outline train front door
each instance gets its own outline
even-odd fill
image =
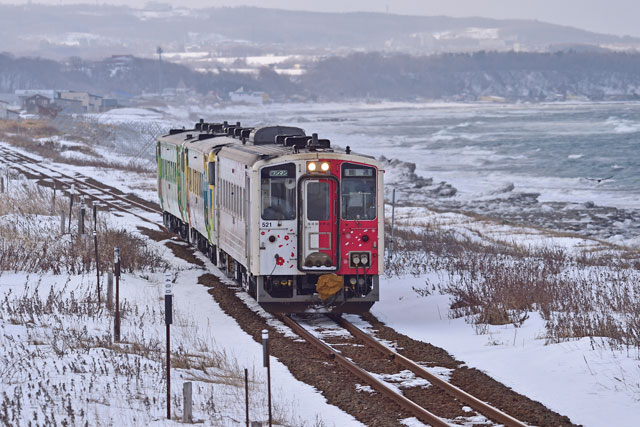
[[[300,199],[301,206],[300,213],[300,226],[299,262],[301,270],[310,271],[335,271],[339,268],[338,245],[338,185],[337,180],[327,177],[306,178],[302,181]]]

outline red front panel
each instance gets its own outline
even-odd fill
[[[336,177],[340,182],[340,197],[338,213],[338,237],[340,266],[336,274],[345,275],[362,274],[377,275],[379,258],[378,247],[378,218],[381,213],[377,211],[377,200],[373,200],[376,212],[368,215],[374,218],[358,219],[350,217],[344,202],[348,199],[348,195],[342,193],[345,189],[343,185],[342,166],[346,164],[350,164],[373,167],[374,172],[371,178],[374,182],[374,197],[377,197],[378,188],[377,169],[370,165],[354,162],[333,160],[319,160],[330,163],[330,174]],[[361,266],[357,272],[355,267],[350,266],[349,257],[352,252],[370,252],[370,266],[365,269]]]

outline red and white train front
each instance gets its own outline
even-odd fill
[[[278,158],[275,165],[270,160],[255,166],[260,177],[260,193],[259,244],[260,272],[256,279],[257,300],[267,310],[292,312],[314,310],[320,307],[333,312],[366,312],[379,298],[379,276],[382,272],[384,248],[383,171],[375,159],[347,152],[302,152]]]

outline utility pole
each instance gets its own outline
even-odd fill
[[[115,305],[114,328],[114,342],[120,342],[120,323],[119,300],[119,290],[120,268],[120,248],[117,246],[114,250],[114,275],[116,279],[116,298]]]
[[[266,330],[262,330],[263,357],[263,366],[267,368],[268,397],[268,407],[269,423],[269,427],[272,427],[272,416],[271,393],[271,384],[270,371],[269,348],[269,339],[268,330],[264,329]]]
[[[79,227],[78,226],[79,231],[79,235],[84,235],[85,233],[84,222],[86,209],[86,205],[84,197],[85,196],[81,196],[80,208]]]
[[[172,308],[173,286],[171,273],[165,273],[165,312],[166,334],[166,365],[167,387],[167,419],[171,420],[171,393],[170,360],[170,326],[172,322]]]
[[[101,304],[101,297],[100,278],[99,259],[98,244],[97,237],[97,233],[94,229],[93,234],[93,236],[95,252],[96,272],[97,285],[98,303]]]
[[[163,51],[162,47],[158,46],[156,51],[158,55],[159,59],[159,69],[158,92],[160,96],[162,93],[163,88],[162,69],[162,55]]]
[[[391,238],[389,250],[389,259],[392,259],[393,255],[394,247],[394,232],[395,210],[396,188],[393,189],[392,198],[392,209],[391,230]]]
[[[70,228],[72,215],[73,204],[75,193],[75,183],[71,185],[70,197],[69,216],[68,231],[69,235],[71,232]]]

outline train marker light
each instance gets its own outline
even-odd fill
[[[321,165],[321,170],[325,172],[329,170],[329,163],[325,162],[324,161]]]
[[[352,257],[352,263],[355,265],[359,265],[360,263],[360,259],[359,255],[355,254]]]
[[[368,259],[367,255],[361,255],[360,258],[360,260],[363,265],[367,265],[368,263]]]

